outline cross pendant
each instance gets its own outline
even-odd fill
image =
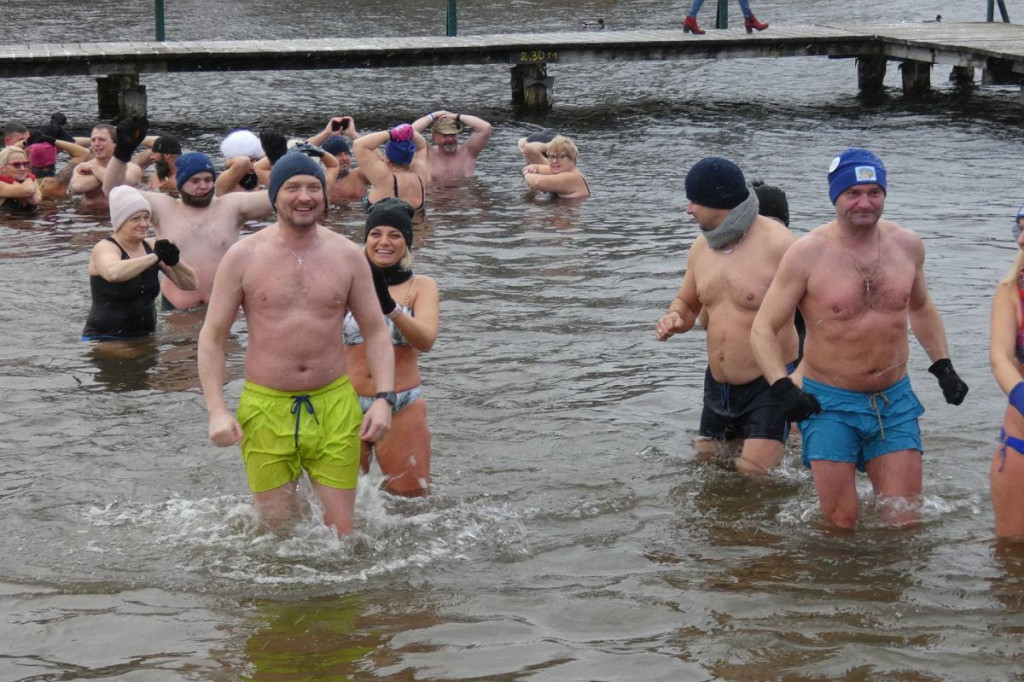
[[[865,280],[865,283],[866,293],[870,293],[871,284],[871,280]]]

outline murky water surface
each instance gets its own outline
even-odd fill
[[[852,61],[791,60],[553,65],[556,105],[548,115],[522,114],[510,107],[506,66],[146,76],[153,129],[180,135],[190,147],[215,154],[220,137],[233,127],[275,124],[299,136],[317,132],[332,113],[353,114],[362,130],[378,129],[440,107],[479,114],[495,125],[475,179],[428,192],[429,218],[417,238],[417,269],[436,277],[442,292],[442,335],[422,363],[434,440],[434,496],[400,501],[377,492],[375,477],[361,482],[355,538],[339,542],[310,518],[287,540],[258,533],[238,453],[210,445],[194,361],[200,314],[166,315],[153,339],[114,357],[78,340],[88,305],[87,252],[110,227],[69,200],[0,224],[0,449],[5,467],[0,479],[0,680],[712,680],[1020,680],[1024,653],[1024,556],[994,544],[986,474],[1004,403],[987,369],[988,308],[993,286],[1015,255],[1009,227],[1021,194],[1022,114],[1015,88],[986,88],[965,100],[950,89],[943,66],[932,73],[937,95],[919,104],[902,100],[895,64],[887,77],[888,96],[877,102],[859,100]],[[972,391],[962,408],[946,406],[919,347],[912,349],[911,375],[924,406],[926,518],[917,530],[883,529],[872,509],[865,480],[862,526],[853,534],[833,533],[822,524],[811,481],[794,451],[778,473],[753,481],[694,460],[691,443],[698,424],[705,353],[699,331],[659,345],[652,327],[677,287],[696,226],[685,214],[682,175],[703,155],[724,155],[789,193],[794,230],[804,232],[829,218],[825,172],[833,154],[852,143],[873,148],[890,166],[886,215],[916,230],[926,242],[929,283],[946,323],[953,359]],[[443,34],[445,4],[251,2],[168,2],[167,37],[184,39]],[[462,34],[575,29],[599,16],[612,28],[678,26],[684,3],[522,1],[460,4]],[[151,5],[104,0],[27,5],[2,0],[2,42],[116,40],[153,35]],[[543,124],[575,137],[594,196],[583,204],[549,203],[525,194],[515,140]],[[983,3],[757,1],[758,17],[778,24],[980,20]],[[85,78],[5,80],[0,119],[39,124],[61,109],[81,134],[96,120],[95,82]],[[246,330],[236,326],[228,399],[238,399]],[[342,234],[361,237],[359,209],[342,206],[328,220]],[[700,22],[713,24],[712,2]]]

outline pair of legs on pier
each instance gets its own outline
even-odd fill
[[[744,17],[744,27],[747,33],[751,33],[755,30],[762,31],[768,28],[770,24],[760,22],[752,13],[748,0],[739,0],[740,9]],[[705,0],[693,0],[691,7],[684,20],[684,32],[698,35],[702,35],[706,33],[704,30],[700,29],[697,23],[696,16]]]

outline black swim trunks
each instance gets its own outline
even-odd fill
[[[789,424],[771,395],[769,383],[762,377],[741,385],[731,385],[715,381],[708,366],[705,376],[704,403],[699,430],[700,436],[722,441],[752,438],[770,439],[785,443],[789,434]]]

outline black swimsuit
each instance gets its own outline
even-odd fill
[[[370,202],[369,197],[369,189],[363,197],[362,204],[364,211],[368,213],[374,204],[384,200],[383,199],[376,202]],[[425,188],[422,179],[419,175],[415,175],[420,184],[421,190],[421,205],[414,210],[420,211],[424,209],[425,201]],[[393,182],[393,195],[395,198],[399,198],[399,188],[396,174],[392,174]]]
[[[156,321],[155,299],[160,290],[158,274],[160,265],[159,261],[135,277],[123,282],[110,282],[98,275],[90,275],[92,304],[82,335],[83,339],[116,338],[146,335],[155,331]],[[116,244],[121,252],[121,261],[131,257],[111,236],[105,239]],[[152,253],[150,246],[143,240],[143,246],[146,254]]]

